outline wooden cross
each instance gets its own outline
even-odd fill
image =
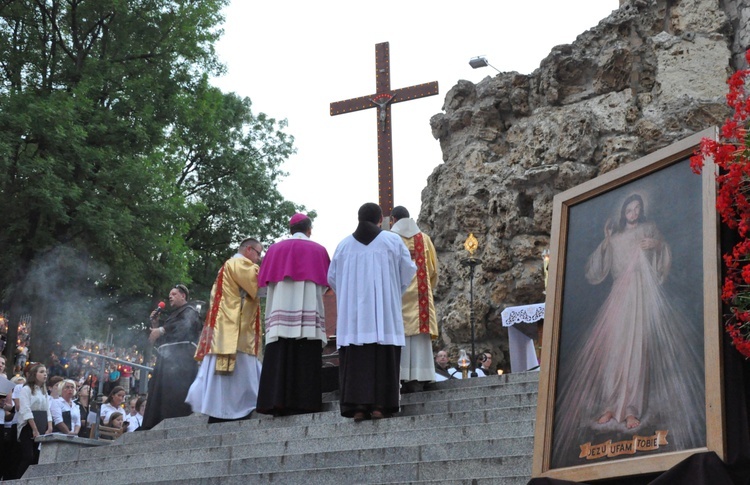
[[[389,217],[393,208],[393,166],[391,120],[390,110],[392,104],[438,94],[438,82],[433,82],[392,90],[390,84],[389,45],[387,41],[375,45],[376,61],[376,93],[374,94],[337,102],[331,102],[330,111],[331,116],[377,107],[378,170],[379,204],[382,208],[384,217]]]

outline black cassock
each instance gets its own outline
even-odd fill
[[[192,303],[187,303],[169,314],[163,325],[165,334],[157,340],[158,357],[152,378],[149,382],[147,403],[142,425],[139,429],[150,429],[166,418],[189,416],[192,412],[190,405],[184,402],[188,391],[198,372],[198,364],[194,359],[196,344],[202,328],[198,312]]]

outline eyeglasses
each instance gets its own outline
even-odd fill
[[[180,291],[185,295],[187,295],[189,292],[186,286],[182,284],[177,284],[172,288],[177,289]]]
[[[258,251],[258,250],[251,246],[248,246],[248,248],[256,252],[256,253],[260,258],[262,255],[262,251]]]

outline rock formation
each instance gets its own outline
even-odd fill
[[[750,43],[750,1],[714,0],[630,0],[592,29],[580,35],[573,44],[556,46],[536,71],[526,76],[512,71],[487,78],[476,84],[461,79],[446,95],[443,112],[430,119],[433,135],[440,140],[444,163],[433,171],[423,192],[419,225],[432,236],[441,265],[441,280],[434,294],[442,333],[436,347],[448,347],[454,358],[459,348],[470,349],[468,270],[459,263],[466,255],[462,244],[471,231],[478,239],[482,265],[477,268],[474,284],[477,352],[489,349],[500,366],[509,369],[507,330],[502,327],[500,313],[507,306],[544,302],[541,251],[549,246],[554,195],[704,129],[722,123],[729,111],[725,103],[727,77],[737,68],[745,67],[744,54]]]

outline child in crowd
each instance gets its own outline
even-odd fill
[[[105,426],[118,430],[122,430],[123,426],[124,417],[123,413],[119,412],[114,412],[110,415],[109,419],[105,424]],[[114,440],[116,437],[108,435],[102,434],[100,436],[101,439]]]

